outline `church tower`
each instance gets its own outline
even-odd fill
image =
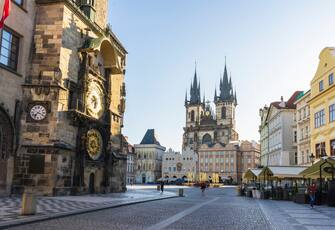
[[[195,132],[194,132],[199,125],[204,112],[204,103],[201,102],[200,85],[200,81],[198,82],[196,69],[194,75],[194,78],[190,88],[190,97],[188,101],[187,92],[186,93],[185,99],[186,117],[186,124],[184,138],[183,142],[183,146],[189,146],[194,149],[196,148],[197,136]]]
[[[235,109],[237,105],[236,90],[234,94],[232,85],[231,76],[228,81],[228,76],[226,64],[225,65],[223,76],[220,80],[220,93],[218,96],[215,88],[214,102],[216,106],[216,117],[217,125],[224,128],[218,134],[218,138],[221,143],[227,143],[232,140],[238,140],[238,135],[236,131],[235,123]]]

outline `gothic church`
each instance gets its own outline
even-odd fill
[[[220,80],[220,85],[219,94],[218,96],[215,88],[214,98],[215,110],[213,111],[209,101],[205,102],[205,97],[201,102],[200,87],[200,81],[198,81],[196,70],[195,72],[193,82],[190,88],[190,98],[188,99],[187,91],[185,96],[186,118],[186,126],[184,127],[183,144],[183,149],[189,148],[194,150],[197,154],[201,145],[205,144],[210,147],[220,143],[223,147],[232,141],[238,141],[238,134],[235,127],[235,109],[237,105],[236,91],[233,91],[231,76],[228,80],[227,68],[225,64],[223,76]]]

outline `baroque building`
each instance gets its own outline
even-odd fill
[[[127,143],[121,132],[123,125],[123,115],[125,111],[125,88],[124,81],[126,54],[125,49],[107,24],[108,0],[93,1],[61,0],[37,0],[35,1],[24,1],[35,5],[36,17],[34,22],[31,58],[28,73],[22,91],[22,109],[20,134],[20,146],[16,157],[13,184],[13,191],[19,193],[26,189],[32,189],[39,194],[52,195],[103,192],[125,191],[126,175]]]
[[[334,79],[335,55],[334,57],[335,47],[326,47],[321,52],[319,56],[319,63],[314,77],[311,82],[311,87],[309,105],[311,117],[310,120],[310,148],[317,160],[324,156],[335,156],[335,86]]]
[[[162,177],[162,161],[163,155],[166,149],[165,147],[161,145],[156,136],[155,129],[148,129],[145,134],[140,144],[136,144],[134,145],[136,156],[137,162],[136,160],[135,182],[139,184],[154,183]]]

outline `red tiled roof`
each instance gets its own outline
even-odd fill
[[[297,99],[300,94],[304,92],[302,91],[295,91],[289,99],[289,100],[285,102],[285,107],[281,107],[280,104],[281,102],[279,101],[273,102],[269,105],[272,105],[277,108],[280,109],[295,109],[296,107],[296,105],[294,103]]]

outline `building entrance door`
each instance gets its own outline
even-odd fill
[[[146,177],[144,173],[142,176],[142,184],[145,184],[146,182]]]
[[[89,193],[91,194],[95,193],[94,182],[95,177],[94,173],[91,173],[89,179]]]
[[[7,113],[0,108],[0,194],[5,192],[8,191],[7,186],[11,184],[11,181],[7,181],[8,173],[14,173],[12,172],[8,172],[7,169],[7,162],[10,155],[12,155],[13,148],[14,132],[11,122],[7,115]]]

